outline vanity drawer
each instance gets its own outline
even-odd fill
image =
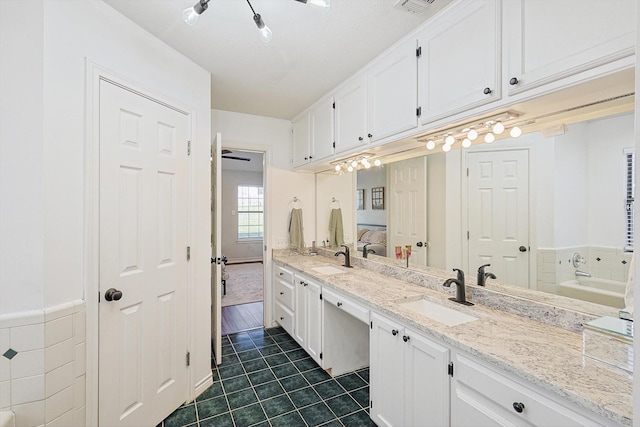
[[[274,264],[274,277],[282,280],[288,283],[293,283],[293,272],[283,267],[276,264]]]
[[[457,354],[454,366],[455,399],[462,400],[477,408],[482,407],[487,408],[481,413],[488,414],[495,414],[500,419],[507,419],[516,424],[523,424],[537,426],[594,426],[598,424],[593,420],[557,402],[559,397],[550,395],[545,396],[506,376],[467,357]],[[456,423],[456,411],[452,409],[452,425]]]
[[[289,282],[285,282],[283,279],[277,278],[275,280],[275,294],[277,301],[281,303],[285,306],[291,310],[294,310],[294,286]]]
[[[280,324],[289,334],[289,335],[294,336],[293,326],[294,324],[294,313],[282,304],[276,301],[275,308],[276,322]]]
[[[325,288],[324,288],[322,293],[323,299],[325,302],[333,305],[349,314],[359,320],[367,324],[369,323],[370,312],[369,310],[334,292]]]

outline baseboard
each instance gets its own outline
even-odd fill
[[[227,265],[232,264],[256,263],[263,263],[263,259],[261,258],[242,258],[240,259],[229,259],[226,263]]]
[[[194,400],[207,389],[212,385],[213,385],[213,373],[209,371],[209,374],[198,382],[195,387],[195,395]]]

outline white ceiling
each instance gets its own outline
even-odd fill
[[[397,0],[332,0],[332,8],[327,13],[293,0],[252,0],[251,4],[273,31],[273,40],[268,43],[261,42],[247,0],[210,0],[208,8],[195,26],[186,25],[181,18],[182,9],[195,5],[196,0],[104,0],[109,5],[210,72],[212,77],[212,108],[290,120],[450,2],[452,0],[436,0],[424,13],[416,15],[393,7]]]

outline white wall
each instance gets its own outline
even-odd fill
[[[189,107],[192,111],[192,180],[199,184],[194,190],[193,222],[192,263],[196,297],[190,311],[199,328],[192,328],[195,345],[191,350],[196,381],[210,374],[209,307],[210,303],[209,218],[210,74],[134,24],[101,1],[72,1],[60,0],[32,1],[2,0],[0,4],[1,74],[0,193],[2,197],[0,212],[0,316],[55,306],[83,298],[89,279],[85,276],[88,260],[85,253],[88,226],[84,213],[86,190],[89,185],[85,155],[88,124],[86,114],[86,63],[90,62],[105,68],[153,94]]]
[[[237,197],[239,185],[250,185],[263,186],[263,173],[259,172],[230,170],[222,170],[222,185],[221,187],[222,199],[221,209],[222,213],[222,232],[221,237],[222,251],[227,257],[229,262],[243,262],[259,260],[263,260],[263,245],[262,240],[253,240],[249,242],[238,242],[237,234],[238,226],[237,218],[238,201]]]
[[[427,264],[435,268],[446,269],[446,253],[447,237],[445,227],[442,225],[446,223],[446,186],[441,185],[446,179],[446,153],[433,153],[427,156],[427,239],[429,246],[427,250]]]
[[[387,210],[388,201],[385,205],[385,209],[372,209],[371,204],[371,188],[378,187],[386,187],[387,183],[387,168],[383,166],[382,168],[373,167],[369,169],[365,169],[357,171],[357,182],[356,189],[365,189],[364,206],[364,210],[357,210],[357,224],[364,224],[387,225]],[[387,194],[386,199],[390,197]]]

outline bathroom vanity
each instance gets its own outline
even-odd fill
[[[405,270],[372,260],[355,259],[355,268],[347,269],[339,265],[333,256],[305,256],[286,250],[278,250],[273,253],[276,321],[301,343],[320,365],[334,375],[370,365],[370,416],[380,426],[442,425],[461,426],[493,425],[572,426],[632,424],[632,374],[582,356],[582,337],[579,332],[528,318],[504,311],[482,303],[475,286],[469,286],[469,295],[475,306],[463,306],[448,299],[454,291],[442,289],[442,275],[411,272],[411,277],[404,277]],[[311,282],[315,286],[311,298],[296,296],[307,294]],[[282,277],[291,278],[283,292]],[[304,333],[298,332],[297,325],[303,325]],[[519,304],[518,298],[512,298],[511,304]]]

